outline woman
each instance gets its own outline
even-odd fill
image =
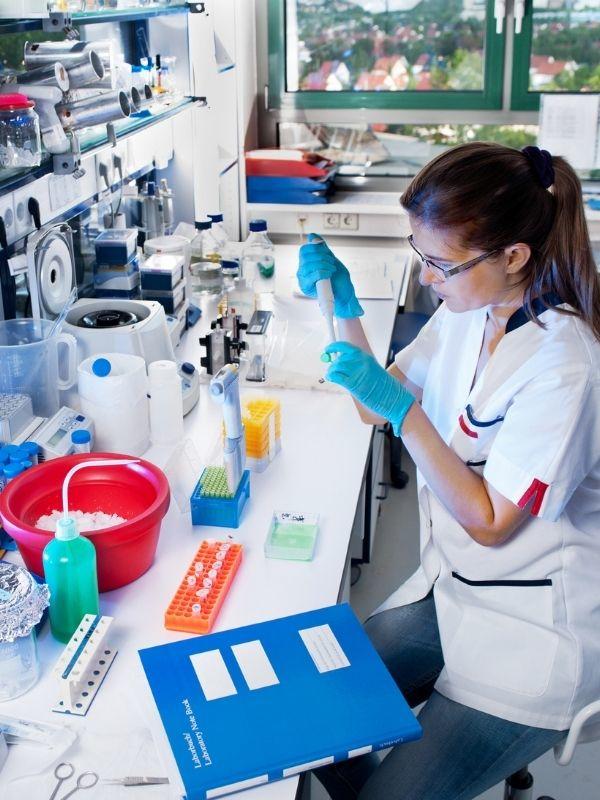
[[[310,243],[301,248],[298,278],[305,295],[314,296],[316,280],[331,278],[341,341],[326,348],[334,359],[326,377],[350,391],[366,424],[390,423],[417,465],[421,526],[421,567],[366,623],[366,630],[411,706],[426,702],[419,715],[424,734],[420,741],[394,748],[381,764],[371,755],[316,771],[333,798],[379,800],[469,800],[535,759],[563,738],[575,713],[600,694],[600,288],[584,217],[579,181],[568,163],[532,146],[521,151],[489,143],[470,143],[439,155],[417,175],[401,198],[413,231],[409,241],[422,262],[420,283],[432,286],[443,302],[413,343],[399,353],[387,372],[373,359],[359,319],[362,313],[347,270],[324,243]]]

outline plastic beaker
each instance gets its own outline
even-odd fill
[[[0,322],[0,394],[25,394],[31,398],[34,415],[42,417],[52,417],[60,408],[59,391],[69,389],[77,380],[77,343],[74,337],[66,333],[59,333],[47,338],[49,332],[53,325],[53,321],[24,318],[4,321]],[[59,363],[67,373],[65,377],[61,377]],[[61,354],[61,347],[67,351]]]

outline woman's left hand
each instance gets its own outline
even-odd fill
[[[327,346],[324,352],[330,354],[334,359],[325,376],[326,380],[344,387],[363,405],[376,414],[391,422],[395,435],[399,436],[403,421],[416,398],[395,378],[391,375],[369,354],[352,344],[343,341],[333,343]]]

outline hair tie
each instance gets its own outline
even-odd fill
[[[540,182],[545,189],[549,189],[555,182],[555,172],[552,163],[552,157],[549,151],[541,149],[536,146],[526,146],[521,151],[526,157],[533,167],[538,177]]]

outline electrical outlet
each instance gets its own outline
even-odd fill
[[[113,173],[114,175],[112,152],[110,149],[97,154],[96,159],[97,180],[98,192],[101,193],[105,192],[113,183]]]
[[[12,193],[8,193],[0,198],[0,216],[2,217],[4,224],[8,242],[11,242],[15,236],[15,218]]]
[[[357,231],[359,227],[359,215],[357,214],[343,213],[339,215],[340,217],[340,229]]]
[[[323,216],[323,225],[324,229],[339,229],[340,225],[340,213],[325,213]]]

